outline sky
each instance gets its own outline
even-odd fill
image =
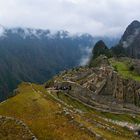
[[[127,26],[134,20],[140,20],[140,0],[0,0],[0,24],[6,27],[26,27],[46,29],[55,30],[53,31],[60,30],[66,30],[72,33],[89,33],[95,36],[112,36],[116,37],[122,34]]]

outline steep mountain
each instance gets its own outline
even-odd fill
[[[92,56],[89,62],[89,66],[92,67],[96,67],[100,65],[100,63],[104,61],[104,63],[108,64],[108,60],[107,62],[106,59],[103,59],[107,57],[110,58],[112,55],[111,51],[102,40],[101,40],[97,42],[94,47],[92,51]]]
[[[119,54],[123,55],[121,54],[128,56],[128,57],[137,58],[139,59],[140,57],[140,22],[135,20],[135,21],[132,22],[126,29],[119,43],[114,49],[114,53],[117,53],[117,55]]]
[[[103,55],[101,54],[108,56],[106,57],[110,57],[111,54],[110,51],[106,45],[102,40],[101,40],[97,42],[94,47],[93,50],[92,55],[93,53],[93,58],[97,58],[98,56]]]

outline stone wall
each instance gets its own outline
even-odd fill
[[[58,90],[62,90],[69,94],[70,95],[74,97],[79,99],[84,102],[88,102],[90,100],[93,93],[93,92],[86,88],[74,82],[72,82],[68,81],[70,82],[66,81],[64,82],[57,82],[53,85],[55,85],[55,88],[56,86]],[[69,88],[70,86],[70,90]]]
[[[129,79],[125,79],[120,76],[115,72],[113,71],[111,75],[109,75],[106,77],[107,79],[106,85],[100,94],[107,95],[111,95],[119,101],[122,102],[127,103],[134,104],[138,106],[140,105],[140,82],[134,81],[136,80]]]
[[[74,97],[79,99],[80,100],[86,102],[95,101],[98,99],[96,98],[97,96],[99,100],[99,96],[101,96],[100,100],[102,101],[103,100],[104,102],[104,98],[111,98],[110,102],[113,102],[114,100],[119,102],[120,103],[125,103],[132,104],[138,106],[140,106],[140,82],[136,82],[135,80],[129,79],[125,79],[123,78],[116,72],[114,70],[111,66],[102,66],[99,68],[91,68],[87,69],[79,70],[70,76],[68,74],[63,76],[63,77],[59,77],[59,79],[54,80],[54,87],[57,87],[57,90],[65,90],[65,92]],[[70,81],[71,77],[78,77],[78,80],[76,80]],[[63,78],[64,77],[66,77],[67,78]],[[82,74],[82,79],[81,77]],[[70,89],[68,88],[71,87]]]

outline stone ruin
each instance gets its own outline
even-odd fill
[[[58,90],[62,91],[71,96],[91,105],[95,105],[94,104],[95,101],[106,104],[109,102],[112,103],[119,103],[124,104],[124,103],[136,106],[140,106],[140,82],[130,79],[125,79],[120,76],[110,65],[100,65],[100,67],[90,68],[86,67],[82,67],[65,72],[53,79],[53,83],[54,83],[52,87],[56,90]]]

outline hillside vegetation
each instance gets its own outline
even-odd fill
[[[23,121],[30,129],[35,136],[40,140],[73,140],[71,139],[78,140],[86,140],[103,139],[112,140],[112,138],[115,140],[124,140],[133,139],[137,140],[138,139],[134,134],[134,133],[126,128],[119,125],[119,121],[126,122],[134,124],[139,122],[140,120],[139,116],[135,116],[135,118],[128,114],[116,114],[105,112],[100,111],[93,109],[74,99],[64,94],[62,94],[58,97],[54,90],[45,90],[44,86],[37,85],[29,83],[22,83],[18,88],[19,94],[14,97],[10,98],[4,102],[0,103],[0,115],[4,116],[13,117]],[[4,135],[0,135],[1,139],[3,139],[6,137]],[[12,128],[7,127],[5,128],[7,131]],[[18,135],[17,131],[14,132]]]
[[[41,86],[35,85],[31,86],[30,84],[24,83],[25,84],[21,84],[19,88],[20,94],[14,97],[9,99],[5,102],[0,104],[0,114],[6,116],[11,116],[15,118],[17,118],[23,121],[28,125],[31,130],[39,140],[48,140],[52,139],[56,140],[67,139],[87,139],[91,140],[91,137],[83,131],[82,131],[78,128],[69,122],[68,118],[60,113],[62,110],[63,106],[57,102],[52,99]],[[42,92],[44,92],[44,95],[42,95]],[[5,129],[9,129],[8,127]]]
[[[110,58],[110,62],[111,64],[114,68],[123,78],[137,80],[135,81],[140,81],[140,75],[135,71],[134,70],[133,64],[131,59],[127,58],[117,59],[112,58],[111,60]]]

